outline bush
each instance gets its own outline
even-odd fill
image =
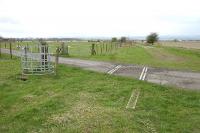
[[[156,33],[150,33],[152,34],[148,35],[146,39],[147,43],[149,43],[153,45],[153,44],[159,40],[158,34]]]
[[[111,41],[113,42],[117,42],[117,38],[115,37],[113,37]]]

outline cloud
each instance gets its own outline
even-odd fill
[[[162,0],[122,0],[41,0],[0,0],[0,33],[5,36],[27,37],[28,36],[39,37],[68,36],[132,36],[145,35],[151,32],[157,32],[162,35],[180,35],[185,33],[194,35],[196,34],[200,34],[200,29],[199,31],[200,23],[199,24],[200,15],[199,0],[170,0],[166,1]]]
[[[0,17],[0,24],[19,24],[19,22],[11,18],[7,17]]]

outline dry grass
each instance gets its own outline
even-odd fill
[[[165,41],[161,41],[163,42],[158,43],[163,46],[178,47],[186,48],[191,49],[200,49],[200,41],[187,41],[179,42]]]
[[[186,59],[180,56],[177,56],[166,51],[162,48],[151,48],[147,50],[148,53],[154,57],[154,59],[162,61],[163,60],[171,62],[184,62],[185,60]]]
[[[103,128],[107,127],[107,130],[112,130],[111,121],[107,121],[110,120],[112,120],[111,114],[113,113],[113,109],[106,108],[98,104],[96,101],[95,95],[91,93],[85,92],[81,92],[77,95],[79,95],[80,99],[74,104],[70,110],[58,114],[54,114],[48,118],[47,123],[44,125],[55,125],[59,126],[64,127],[68,125],[75,124],[75,122],[77,126],[75,127],[78,129],[82,129],[83,132],[87,132],[88,133],[94,131],[94,128],[97,127],[104,125],[105,127]]]

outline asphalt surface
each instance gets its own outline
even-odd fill
[[[155,68],[148,67],[146,74],[144,75],[144,79],[145,81],[154,83],[162,85],[175,86],[179,88],[192,89],[200,90],[200,73],[184,71],[180,71],[167,69]],[[144,66],[132,65],[128,65],[116,64],[107,62],[99,61],[94,61],[78,59],[68,58],[59,57],[59,63],[79,67],[88,70],[97,71],[95,72],[110,73],[111,71],[111,74],[116,75],[129,77],[139,79],[141,75],[144,68]],[[18,56],[22,54],[18,51],[14,51],[13,49],[13,55]],[[8,49],[1,49],[2,53],[6,53],[10,54]],[[54,62],[56,58],[52,56],[50,61]]]

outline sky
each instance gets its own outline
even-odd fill
[[[145,36],[152,32],[156,32],[160,35],[179,35],[200,36],[200,0],[0,0],[0,36],[7,37],[113,37],[128,36],[126,37],[135,36]]]

